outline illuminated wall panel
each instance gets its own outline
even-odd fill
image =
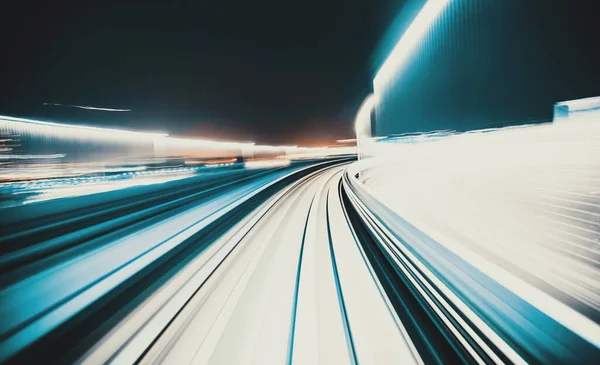
[[[424,132],[449,129],[461,131],[552,120],[553,106],[556,102],[591,96],[600,95],[600,55],[599,48],[593,45],[598,24],[593,18],[593,12],[585,2],[562,0],[513,0],[493,1],[471,0],[428,0],[407,29],[374,78],[374,90],[380,101],[377,108],[374,135],[380,136],[410,132]]]

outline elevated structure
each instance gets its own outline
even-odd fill
[[[373,79],[373,93],[379,101],[374,109],[372,136],[376,137],[442,130],[452,130],[460,132],[552,121],[552,106],[558,100],[567,100],[585,95],[599,95],[600,76],[595,65],[600,64],[600,56],[590,44],[594,38],[595,20],[590,17],[591,10],[583,4],[565,0],[550,1],[540,0],[521,1],[517,0],[495,1],[467,0],[409,0],[399,13],[394,29],[386,39],[397,39],[393,47],[386,46],[387,53]],[[564,113],[566,104],[557,105],[556,114]]]

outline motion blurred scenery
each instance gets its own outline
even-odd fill
[[[447,0],[195,1],[85,1],[14,2],[3,9],[0,36],[4,52],[0,60],[0,364],[362,364],[597,364],[600,357],[600,26],[593,0]]]

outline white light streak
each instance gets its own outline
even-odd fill
[[[0,160],[17,159],[23,160],[32,159],[52,159],[63,158],[67,155],[63,154],[53,154],[49,155],[0,155]]]
[[[286,159],[276,159],[274,160],[260,160],[246,161],[245,164],[245,168],[251,169],[254,168],[265,168],[284,167],[289,165],[290,164],[290,160]]]
[[[360,143],[361,137],[371,137],[372,133],[371,128],[371,114],[374,109],[378,104],[379,98],[377,95],[371,94],[364,100],[360,108],[355,119],[355,129],[357,136],[357,142]]]
[[[134,141],[147,140],[151,141],[155,139],[165,138],[169,134],[161,133],[155,133],[139,132],[117,129],[64,124],[4,116],[0,115],[0,127],[21,134],[42,135],[53,136],[59,138],[105,140],[117,141],[121,140]]]
[[[419,13],[403,35],[379,70],[374,80],[374,87],[376,93],[380,91],[401,69],[417,44],[431,25],[434,22],[450,0],[428,0]]]
[[[67,107],[83,109],[88,110],[100,111],[117,112],[129,112],[132,110],[130,109],[109,108],[99,107],[88,106],[72,105],[68,104],[50,103],[43,103],[43,105],[48,106],[56,106]]]
[[[373,111],[379,103],[379,97],[374,94],[370,94],[363,102],[360,108],[355,119],[355,125],[356,139],[357,151],[360,159],[366,154],[366,147],[369,143],[372,137],[371,122],[371,115]]]
[[[137,186],[160,184],[195,176],[190,172],[175,174],[170,174],[166,176],[137,176],[130,179],[118,180],[91,180],[88,184],[74,185],[65,184],[62,186],[50,187],[46,189],[38,190],[39,194],[23,202],[25,204],[64,198],[95,194],[103,192],[119,190]]]
[[[101,142],[118,143],[128,147],[121,157],[131,157],[131,153],[137,158],[141,154],[148,154],[142,157],[165,158],[234,158],[242,156],[248,158],[272,158],[295,154],[305,150],[297,146],[281,145],[257,145],[253,142],[216,141],[188,138],[174,138],[165,133],[150,133],[116,129],[64,124],[5,116],[0,116],[0,129],[7,131],[12,135],[18,136],[18,139],[40,138],[44,140],[69,140],[84,145]],[[58,145],[62,142],[52,142]],[[56,152],[63,152],[58,148]]]
[[[600,97],[591,97],[587,98],[560,102],[555,105],[560,106],[567,106],[571,112],[581,110],[585,110],[595,108],[600,108]]]

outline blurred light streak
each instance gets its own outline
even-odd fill
[[[214,166],[216,160],[222,160],[216,166],[228,166],[239,159],[272,159],[295,154],[302,150],[298,146],[276,145],[257,145],[252,142],[232,142],[173,137],[166,134],[140,132],[54,123],[20,118],[0,116],[0,128],[3,134],[11,137],[2,139],[8,141],[16,140],[24,144],[23,151],[0,155],[0,161],[6,161],[9,166],[0,173],[0,180],[7,181],[60,177],[96,173],[112,173],[116,170],[108,166],[120,165],[134,168],[140,164],[157,166],[172,165],[199,165]],[[52,165],[40,162],[58,157],[65,158]],[[38,152],[58,152],[44,154]],[[2,145],[0,148],[13,148]]]
[[[67,104],[51,103],[43,103],[43,105],[48,106],[54,106],[69,107],[82,109],[89,110],[101,111],[118,112],[129,112],[132,110],[130,109],[109,108],[99,107],[88,106],[72,105]]]
[[[320,158],[332,157],[337,156],[352,155],[356,154],[356,146],[350,146],[346,147],[342,146],[343,147],[299,147],[293,150],[287,152],[287,157],[292,160]]]
[[[158,133],[138,132],[126,130],[63,124],[21,118],[17,118],[6,116],[0,116],[0,127],[20,131],[26,131],[33,134],[46,134],[59,137],[72,138],[99,139],[118,140],[125,139],[132,140],[164,138],[169,135],[164,133]]]
[[[16,159],[20,160],[41,159],[56,159],[63,158],[67,155],[63,154],[59,154],[39,155],[4,155],[0,154],[0,160],[3,159]]]
[[[48,189],[42,188],[36,190],[36,195],[25,200],[22,204],[28,204],[38,202],[70,197],[94,194],[103,192],[119,190],[139,186],[160,184],[193,176],[193,172],[182,172],[163,176],[151,176],[135,175],[128,179],[112,179],[108,180],[102,179],[93,179],[86,184],[80,184],[76,185],[65,183],[61,186],[55,186]]]
[[[255,144],[251,142],[220,142],[207,140],[197,139],[186,139],[180,138],[168,137],[163,141],[167,144],[167,148],[177,149],[178,148],[184,149],[203,148],[225,149],[229,149],[231,148],[235,149],[254,146]]]
[[[290,159],[275,159],[271,160],[251,160],[244,163],[245,168],[249,169],[266,168],[273,168],[289,166],[290,162]]]
[[[410,25],[404,33],[394,48],[377,73],[373,81],[374,85],[375,93],[379,93],[391,79],[400,72],[406,61],[411,55],[413,50],[431,25],[437,18],[449,2],[451,0],[428,0]]]
[[[373,133],[372,128],[372,121],[371,117],[373,112],[379,103],[379,96],[372,94],[366,97],[358,111],[355,119],[356,147],[359,160],[364,157],[371,143]]]
[[[371,114],[378,104],[379,102],[379,98],[376,94],[372,94],[367,96],[361,105],[355,119],[355,132],[357,136],[357,142],[360,143],[361,138],[367,137],[368,138],[372,136],[371,125]]]
[[[575,308],[586,307],[593,311],[600,311],[600,273],[588,260],[597,260],[600,226],[581,227],[589,220],[576,219],[573,209],[578,205],[585,208],[589,194],[600,182],[597,172],[600,165],[600,123],[578,123],[581,114],[572,114],[571,123],[563,123],[452,134],[433,139],[430,143],[419,142],[408,144],[400,138],[374,144],[371,150],[374,159],[362,161],[361,180],[369,191],[388,207],[422,231],[538,309],[596,346],[600,348],[600,326]],[[565,223],[562,218],[569,219],[567,227],[573,232],[588,232],[595,251],[578,260],[575,246],[567,242],[544,238],[540,234],[554,232]],[[570,199],[569,208],[549,221],[538,207],[557,200],[542,192],[541,188],[578,194],[579,199]]]

